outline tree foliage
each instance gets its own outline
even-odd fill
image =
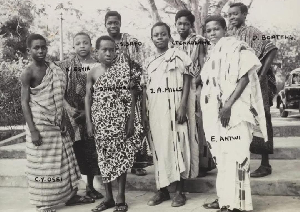
[[[32,5],[31,1],[25,0],[0,0],[0,10],[4,12],[2,12],[0,18],[1,23],[0,32],[3,47],[1,50],[2,60],[18,60],[18,57],[26,57],[26,38],[29,34],[29,30],[31,23],[32,25],[33,17],[31,10]]]
[[[0,72],[0,100],[1,98],[0,105],[0,126],[9,126],[16,125],[25,124],[24,119],[22,113],[20,93],[21,91],[21,84],[19,80],[20,75],[22,70],[24,70],[26,65],[28,64],[28,60],[21,59],[20,57],[18,61],[2,62],[0,66],[1,71]]]

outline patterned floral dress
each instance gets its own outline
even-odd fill
[[[127,121],[128,121],[131,111],[131,106],[132,100],[130,91],[128,88],[133,81],[138,86],[141,73],[134,68],[129,68],[129,61],[124,54],[121,54],[111,67],[102,75],[98,78],[93,87],[93,94],[92,98],[93,102],[91,108],[93,125],[95,126],[95,136],[96,148],[98,155],[98,163],[102,177],[104,183],[109,183],[124,173],[133,166],[135,153],[140,149],[141,143],[142,127],[140,123],[137,119],[138,117],[136,113],[135,117],[136,117],[134,124],[134,135],[129,138],[126,138]]]

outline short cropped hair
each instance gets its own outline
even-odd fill
[[[179,18],[184,17],[186,17],[190,22],[192,26],[193,26],[193,25],[195,21],[195,16],[190,12],[192,11],[186,10],[181,10],[177,12],[175,16],[175,23]]]
[[[47,42],[46,40],[42,35],[38,34],[31,34],[27,37],[26,42],[27,48],[30,48],[32,43],[32,41],[37,40],[44,40],[46,44]]]
[[[105,35],[100,37],[96,40],[96,44],[95,47],[98,51],[99,50],[101,41],[104,40],[109,40],[113,42],[114,43],[115,43],[114,39],[113,39],[109,36],[107,35]]]
[[[236,3],[230,4],[230,8],[237,7],[239,7],[242,14],[244,13],[248,14],[248,7],[244,4],[240,2]]]
[[[90,35],[84,32],[78,32],[78,34],[77,32],[73,38],[74,41],[75,37],[80,35],[87,36],[89,39],[91,43],[91,37],[89,36]]]
[[[120,21],[121,23],[121,15],[116,11],[108,11],[105,16],[105,25],[106,23],[106,22],[108,18],[108,17],[113,16],[117,16],[117,17]]]
[[[154,28],[158,26],[164,26],[168,29],[167,30],[169,37],[171,37],[170,26],[163,22],[158,22],[154,24],[151,29],[151,36],[152,38],[153,30]]]
[[[226,27],[226,23],[225,19],[221,16],[217,15],[212,15],[214,16],[208,16],[210,17],[206,18],[205,23],[205,25],[210,22],[213,21],[219,22],[219,23],[224,30]]]

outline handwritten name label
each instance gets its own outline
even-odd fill
[[[157,91],[155,92],[154,89],[150,88],[151,92],[151,93],[165,93],[170,92],[168,93],[173,92],[180,92],[182,91],[182,87],[176,88],[165,88],[163,91],[163,89],[159,87],[155,90]]]
[[[203,40],[205,41],[199,40],[201,41],[187,41],[189,42],[183,41],[172,41],[172,44],[175,45],[203,45],[201,44],[206,45],[211,45],[210,41],[208,40]]]
[[[142,43],[138,41],[133,41],[135,42],[120,42],[120,45],[123,46],[141,46],[142,44]]]
[[[226,141],[237,140],[241,140],[240,137],[241,136],[226,136],[224,137],[220,136],[219,141]],[[211,136],[211,141],[214,142],[218,142],[215,140],[215,136]]]
[[[80,71],[86,72],[90,70],[90,69],[89,65],[88,67],[75,67],[74,66],[73,71],[77,71],[82,72]],[[67,69],[66,67],[66,70],[67,72],[72,70],[72,69],[68,67]]]
[[[55,182],[60,182],[62,181],[62,177],[35,177],[35,181],[38,182],[46,183]]]
[[[123,90],[130,90],[130,88],[125,86],[121,86],[117,87],[99,87],[100,91],[108,91]]]
[[[296,38],[294,37],[291,36],[293,35],[286,36],[288,35],[263,35],[260,37],[259,37],[255,35],[253,37],[253,41],[256,40],[264,40],[279,39],[285,39],[296,40]]]

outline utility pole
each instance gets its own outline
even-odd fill
[[[60,19],[60,61],[64,60],[63,59],[63,30],[62,21],[63,23],[62,13],[59,15],[61,16]]]

